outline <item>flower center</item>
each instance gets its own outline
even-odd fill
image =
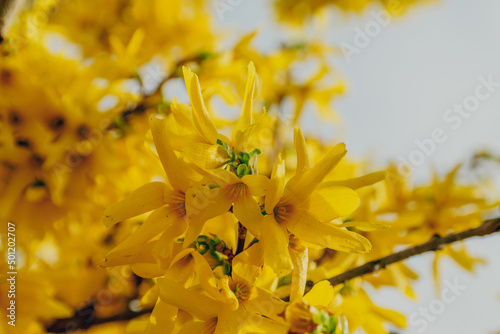
[[[229,285],[230,288],[234,293],[238,301],[242,302],[246,301],[250,298],[251,292],[251,286],[245,282],[232,281]]]
[[[207,320],[204,325],[205,329],[203,332],[203,334],[213,334],[215,331],[217,324],[217,318],[214,318]]]
[[[274,215],[276,222],[281,223],[285,222],[289,216],[293,211],[293,206],[289,204],[278,204],[274,209]]]
[[[245,183],[241,182],[238,182],[228,186],[228,194],[229,198],[233,201],[237,201],[239,198],[248,196],[248,187]]]
[[[185,198],[185,194],[181,191],[177,190],[175,190],[172,194],[169,205],[180,217],[184,217],[186,214]]]

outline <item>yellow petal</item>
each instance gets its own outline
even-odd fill
[[[283,276],[291,272],[293,266],[288,249],[289,239],[286,228],[277,223],[272,215],[264,216],[261,227],[261,241],[263,244],[265,264],[269,266],[273,269],[277,276]]]
[[[234,215],[255,237],[259,238],[261,234],[260,226],[263,218],[260,207],[256,201],[250,196],[240,196],[234,203],[233,207],[233,211]]]
[[[252,123],[253,100],[254,98],[256,87],[256,73],[254,64],[251,61],[248,66],[248,74],[243,103],[241,113],[239,118],[232,132],[232,141],[235,142],[237,132],[244,132]]]
[[[319,282],[313,286],[311,290],[305,295],[303,299],[311,305],[316,306],[322,306],[326,307],[332,302],[334,295],[333,287],[331,285],[328,281],[324,280]]]
[[[223,214],[229,210],[232,203],[224,191],[220,188],[209,189],[208,187],[191,187],[186,194],[186,211],[189,222],[188,229],[184,241],[184,247],[189,246],[200,234],[206,221]]]
[[[245,304],[245,308],[246,308],[248,312],[253,313],[260,314],[271,319],[278,321],[282,321],[281,315],[284,311],[287,305],[287,303],[280,299],[275,294],[257,286],[253,288],[255,293],[255,294],[251,300]]]
[[[159,297],[159,289],[158,285],[154,285],[141,297],[139,306],[143,308],[146,308],[151,307],[155,304]]]
[[[176,219],[174,223],[169,225],[164,231],[158,240],[158,241],[152,251],[152,253],[157,260],[160,265],[161,269],[166,269],[166,266],[170,264],[169,261],[171,259],[172,253],[173,248],[175,240],[179,237],[186,231],[187,225],[186,220],[182,219]]]
[[[126,57],[133,57],[138,53],[145,38],[145,33],[143,29],[139,28],[140,29],[136,29],[128,45],[127,46],[125,53],[126,53]]]
[[[150,316],[148,324],[144,333],[147,334],[162,334],[172,332],[175,325],[176,320],[178,311],[177,307],[170,305],[166,303],[161,300],[158,300]]]
[[[307,147],[304,137],[300,128],[295,126],[294,133],[294,140],[295,148],[297,156],[297,164],[296,173],[301,174],[310,168],[309,163],[309,158],[308,154]]]
[[[287,224],[287,228],[300,239],[307,242],[340,251],[364,253],[368,252],[371,248],[371,244],[367,239],[360,235],[335,226],[331,223],[323,223],[303,209],[297,209],[289,218]]]
[[[26,186],[30,183],[33,178],[33,172],[27,168],[22,169],[18,170],[12,175],[10,181],[9,179],[8,185],[2,193],[2,199],[0,202],[0,217],[3,218],[7,218],[7,217],[16,204]],[[56,173],[59,177],[59,174],[65,175],[68,173]]]
[[[236,297],[229,288],[227,279],[227,275],[224,282],[222,278],[218,283],[213,273],[211,268],[208,263],[205,259],[201,254],[197,252],[193,252],[192,255],[195,261],[194,268],[198,276],[200,283],[203,287],[204,291],[216,300],[225,304],[234,311],[238,306],[238,301]]]
[[[296,250],[290,247],[289,249],[290,255],[293,265],[292,277],[292,281],[290,295],[290,301],[294,301],[301,298],[303,295],[305,290],[307,278],[308,263],[308,250],[306,246],[299,250]]]
[[[207,334],[211,333],[207,330],[207,326],[205,322],[193,321],[191,321],[183,325],[183,327],[179,330],[178,334],[192,334],[194,333]],[[211,321],[213,320],[208,320]]]
[[[465,246],[461,245],[456,247],[459,250],[457,250],[451,246],[445,247],[445,253],[455,260],[461,267],[468,271],[473,272],[476,264],[485,264],[486,262],[484,259],[472,256],[467,253]]]
[[[134,191],[124,199],[121,201],[108,207],[103,213],[102,220],[106,227],[108,227],[125,219],[133,217],[160,207],[165,204],[164,200],[165,184],[161,182],[153,182],[144,185]]]
[[[249,334],[266,334],[270,333],[275,334],[285,334],[289,333],[289,326],[282,321],[278,321],[266,318],[254,313],[248,315],[246,323],[245,322],[244,327],[240,333]]]
[[[274,164],[271,179],[269,183],[268,190],[265,199],[265,209],[267,213],[272,213],[276,205],[279,201],[283,193],[284,185],[285,169],[285,165],[280,154],[276,163]]]
[[[247,312],[242,307],[237,310],[230,310],[225,308],[221,310],[218,316],[217,325],[214,334],[239,334],[241,328],[245,325]]]
[[[345,149],[345,144],[341,143],[333,148],[320,162],[310,169],[301,174],[295,176],[287,182],[284,192],[284,200],[297,205],[302,204],[310,195],[314,190],[331,171],[340,161],[344,157],[347,152]]]
[[[186,289],[180,284],[168,279],[161,278],[157,281],[160,288],[160,298],[166,303],[177,307],[201,320],[208,320],[217,316],[221,309],[221,304],[210,298],[195,290],[190,290]]]
[[[358,194],[350,188],[344,187],[330,187],[328,188],[318,189],[312,193],[309,205],[309,211],[318,218],[321,222],[328,222],[336,218],[346,216],[350,214],[359,206],[360,200]]]
[[[184,162],[177,157],[171,146],[168,134],[168,130],[165,119],[152,118],[151,123],[151,129],[156,149],[170,184],[175,189],[181,190],[185,192],[189,186],[189,180],[186,175],[186,168],[190,168]]]
[[[177,223],[178,217],[171,208],[165,206],[152,212],[138,228],[128,237],[113,249],[112,251],[120,250],[136,246],[147,242],[165,230],[171,225]]]
[[[406,317],[402,314],[398,312],[389,309],[383,308],[377,306],[373,308],[373,312],[379,316],[384,320],[392,323],[397,326],[401,328],[405,328],[407,326],[406,321]]]
[[[217,138],[217,130],[206,108],[204,103],[198,78],[189,68],[183,66],[184,79],[191,103],[193,111],[193,118],[195,126],[200,135],[204,138],[207,144],[216,144]]]
[[[138,276],[145,278],[155,278],[160,277],[164,274],[164,270],[161,269],[158,265],[159,264],[143,263],[132,264],[132,271]]]
[[[184,249],[175,256],[171,262],[170,265],[165,273],[164,277],[181,283],[185,286],[190,286],[195,276],[194,265],[194,260],[191,253],[195,252],[195,248],[187,248],[189,249]]]
[[[318,189],[334,186],[339,186],[348,187],[355,190],[363,187],[372,185],[383,180],[387,177],[387,172],[383,171],[379,171],[365,175],[360,177],[343,180],[328,181],[321,183],[318,187]]]
[[[254,244],[244,251],[235,256],[232,261],[232,275],[235,281],[246,281],[252,286],[258,278],[262,270],[262,267],[264,263],[262,243],[259,242]]]
[[[262,196],[266,195],[267,189],[269,185],[270,181],[269,178],[263,175],[246,175],[240,180],[247,185],[249,189],[252,196]]]
[[[230,158],[223,146],[216,144],[215,145],[203,143],[193,143],[184,146],[182,153],[183,157],[188,161],[193,163],[204,169],[213,169],[218,168],[226,164],[230,159]]]
[[[110,252],[106,257],[105,261],[98,266],[105,267],[110,267],[129,264],[142,263],[155,263],[155,260],[152,254],[152,250],[156,243],[157,242],[149,242],[151,243],[142,244],[131,247]]]
[[[230,277],[226,275],[223,275],[219,280],[217,288],[218,288],[220,295],[220,297],[218,297],[218,301],[219,300],[225,304],[226,304],[227,309],[234,311],[234,310],[238,309],[239,305],[239,302],[236,296],[230,287],[229,284]]]

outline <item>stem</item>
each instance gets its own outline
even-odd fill
[[[351,279],[375,272],[389,265],[406,259],[430,251],[436,251],[442,249],[445,245],[449,244],[472,237],[488,235],[500,231],[500,218],[495,218],[484,222],[481,226],[461,232],[442,237],[435,235],[428,241],[424,243],[390,255],[369,262],[361,266],[357,267],[337,276],[330,278],[329,281],[333,286],[343,283]]]
[[[247,229],[239,221],[238,230],[238,240],[237,247],[235,255],[239,254],[239,253],[243,252],[246,238],[247,234]]]
[[[150,313],[153,309],[146,309],[136,312],[127,309],[125,312],[109,317],[103,318],[97,318],[92,315],[96,314],[87,310],[77,311],[73,317],[69,318],[58,319],[46,327],[46,331],[50,333],[70,333],[75,331],[87,329],[97,325],[114,322],[128,321],[142,315]]]

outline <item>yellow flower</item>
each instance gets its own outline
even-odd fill
[[[191,328],[206,328],[211,324],[216,324],[213,332],[208,333],[223,334],[239,333],[243,328],[265,330],[274,333],[286,333],[286,327],[278,315],[284,311],[286,303],[277,298],[267,291],[254,285],[259,275],[258,270],[249,275],[248,267],[258,268],[259,259],[241,252],[235,259],[239,264],[233,267],[233,273],[231,277],[225,275],[218,279],[214,274],[203,256],[198,253],[194,252],[195,269],[202,288],[195,288],[187,289],[171,279],[164,278],[157,280],[160,287],[160,297],[163,302],[176,307],[192,315],[199,321],[186,324]],[[241,261],[236,258],[243,257]]]
[[[234,215],[254,236],[258,237],[261,235],[259,223],[262,217],[260,206],[254,198],[254,196],[262,196],[266,194],[269,179],[262,175],[245,175],[240,179],[232,172],[222,169],[216,170],[212,173],[197,169],[199,173],[206,176],[207,182],[206,186],[197,188],[197,191],[193,191],[193,195],[199,196],[200,195],[206,198],[210,198],[210,204],[206,206],[203,210],[210,210],[210,206],[217,206],[217,212],[228,212],[232,205],[232,211]],[[185,239],[185,244],[187,245],[194,241],[201,231],[205,221],[199,220],[190,224]]]
[[[183,144],[182,152],[183,156],[186,160],[197,164],[203,168],[216,168],[224,165],[232,159],[221,143],[226,143],[235,153],[246,152],[250,152],[249,145],[254,135],[258,129],[258,124],[253,124],[252,116],[253,108],[253,101],[256,88],[256,74],[254,65],[251,62],[248,66],[248,75],[244,98],[240,116],[236,124],[233,128],[231,138],[229,139],[218,133],[215,125],[204,103],[198,76],[185,66],[183,69],[185,82],[191,103],[192,109],[192,117],[195,129],[199,139],[192,143]]]
[[[162,251],[167,257],[171,255],[174,239],[184,233],[189,223],[199,218],[204,221],[223,213],[222,211],[209,212],[208,210],[198,210],[193,202],[192,189],[194,171],[183,161],[177,157],[170,144],[165,120],[153,118],[151,122],[153,137],[158,154],[165,171],[169,184],[161,182],[152,182],[144,185],[132,193],[122,201],[107,208],[103,214],[103,222],[108,227],[120,221],[154,210],[137,230],[119,245],[114,251],[122,250],[144,244],[162,232],[162,247],[166,247]]]
[[[275,164],[265,201],[265,210],[267,214],[263,219],[261,226],[261,234],[266,256],[266,263],[272,267],[279,276],[288,273],[292,268],[288,247],[289,240],[288,231],[305,242],[342,251],[366,252],[370,250],[370,243],[364,237],[337,226],[330,222],[339,217],[346,216],[356,209],[359,203],[358,195],[351,189],[346,187],[329,187],[322,189],[316,189],[325,177],[336,165],[346,153],[345,144],[340,144],[335,147],[317,164],[311,169],[304,139],[299,128],[295,129],[295,145],[297,153],[297,171],[295,176],[284,185],[284,164],[281,160]]]
[[[361,328],[368,333],[375,333],[386,334],[389,332],[384,327],[384,323],[391,323],[401,328],[406,328],[406,320],[405,316],[398,312],[385,308],[380,307],[374,304],[362,289],[358,289],[352,294],[339,297],[330,308],[335,314],[346,316],[349,327],[349,330],[354,332],[357,329]]]

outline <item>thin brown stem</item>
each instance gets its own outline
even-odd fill
[[[361,266],[357,267],[337,276],[330,278],[329,281],[333,286],[343,283],[351,279],[375,272],[389,265],[409,258],[430,251],[436,251],[442,249],[445,245],[473,237],[479,236],[483,236],[500,231],[500,218],[495,218],[484,222],[481,226],[461,232],[442,237],[438,235],[434,235],[430,240],[424,243],[384,257],[376,260],[371,261]]]
[[[235,254],[236,255],[242,252],[243,252],[245,244],[247,234],[247,230],[246,227],[241,224],[241,222],[239,222],[238,225],[238,239],[237,248]]]
[[[71,333],[76,331],[88,329],[94,326],[107,323],[126,321],[136,318],[142,315],[150,313],[153,309],[146,309],[136,312],[128,309],[122,313],[110,317],[102,318],[94,317],[95,313],[91,310],[85,310],[76,311],[74,316],[70,318],[64,318],[56,320],[46,327],[46,331],[49,333]]]

